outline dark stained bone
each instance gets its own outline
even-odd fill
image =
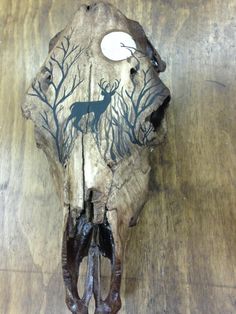
[[[49,55],[40,71],[30,86],[22,109],[25,116],[34,122],[37,144],[44,150],[49,162],[51,172],[55,180],[57,192],[61,200],[65,224],[63,232],[62,247],[62,262],[63,274],[66,290],[66,303],[73,314],[88,313],[90,299],[94,296],[97,314],[117,313],[121,307],[120,290],[124,250],[130,227],[136,224],[141,210],[147,199],[149,174],[150,169],[148,155],[151,147],[161,142],[166,132],[164,114],[170,99],[169,91],[159,78],[159,73],[165,70],[165,64],[146,36],[141,26],[136,22],[128,19],[111,5],[102,3],[81,7],[70,24],[50,41]],[[136,44],[135,50],[121,42],[122,49],[128,49],[130,57],[122,61],[111,61],[104,56],[100,47],[101,41],[106,34],[115,31],[125,32],[131,35]],[[101,276],[100,271],[102,258],[109,258],[111,265],[111,279],[109,292],[104,300],[101,295]],[[79,268],[84,257],[88,257],[84,294],[79,296],[77,285],[80,279]],[[103,93],[101,100],[101,89]]]

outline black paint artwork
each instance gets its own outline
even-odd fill
[[[33,93],[28,93],[28,95],[39,98],[45,106],[46,109],[41,114],[43,124],[42,127],[51,135],[55,142],[59,160],[62,164],[68,158],[73,147],[74,135],[73,129],[72,128],[66,137],[59,123],[59,114],[62,109],[63,111],[63,102],[73,94],[83,81],[80,76],[79,66],[77,66],[77,75],[76,73],[70,86],[67,85],[66,79],[73,66],[76,66],[78,60],[81,56],[88,48],[82,48],[78,45],[72,45],[71,47],[70,41],[74,31],[72,29],[68,36],[64,36],[64,39],[59,46],[55,47],[62,51],[62,57],[59,62],[54,53],[51,55],[47,66],[45,66],[43,70],[47,79],[47,86],[43,87],[39,80],[35,80],[32,84]],[[53,92],[53,97],[49,100],[46,94],[46,92],[50,86]],[[55,82],[54,75],[55,69],[59,71],[60,75],[59,81]]]
[[[50,55],[47,65],[43,69],[43,73],[47,79],[44,85],[37,79],[32,83],[32,92],[27,94],[38,98],[45,107],[40,115],[42,120],[42,127],[53,138],[57,152],[59,160],[64,165],[71,154],[75,140],[79,133],[92,133],[99,151],[105,160],[112,160],[117,162],[124,157],[131,155],[131,146],[136,145],[141,146],[150,144],[153,140],[153,133],[155,129],[152,123],[147,121],[146,125],[141,125],[139,119],[146,109],[153,105],[158,97],[161,97],[164,90],[160,90],[161,83],[155,80],[150,73],[152,67],[141,71],[140,60],[145,54],[133,48],[122,45],[123,49],[128,49],[138,64],[130,72],[132,87],[129,91],[120,85],[121,81],[117,79],[113,82],[109,82],[102,78],[97,84],[99,88],[102,99],[98,100],[79,100],[70,104],[68,118],[62,123],[60,123],[60,113],[64,108],[64,103],[80,86],[83,82],[85,78],[81,78],[78,62],[80,58],[90,47],[82,48],[78,45],[71,45],[70,41],[73,34],[73,29],[68,36],[64,36],[63,41],[55,48],[61,51],[61,55],[60,59],[56,58],[54,53]],[[143,81],[142,86],[137,86],[135,79],[135,74],[139,71]],[[66,79],[72,69],[75,74],[71,83],[69,85]],[[101,139],[105,140],[105,150],[103,145],[103,151],[101,151]],[[52,92],[49,100],[46,92],[50,88]],[[55,78],[54,72],[59,72],[59,80]],[[138,58],[133,52],[140,53]],[[90,64],[90,73],[92,68]]]
[[[82,117],[90,113],[93,113],[93,119],[91,123],[90,124],[91,129],[94,133],[98,131],[98,124],[101,116],[106,110],[108,106],[111,102],[112,97],[115,93],[119,86],[120,81],[117,80],[110,88],[110,84],[103,80],[102,78],[100,82],[98,85],[100,87],[103,98],[102,100],[80,102],[80,101],[73,103],[70,107],[71,113],[67,120],[66,126],[65,129],[70,121],[73,120],[72,123],[75,128],[80,131],[83,132],[83,131],[80,125],[80,121]]]
[[[157,97],[163,96],[162,94],[166,89],[160,90],[160,83],[149,76],[150,68],[147,70],[142,72],[143,84],[141,87],[140,92],[137,92],[137,85],[134,79],[132,81],[133,89],[129,92],[123,88],[117,94],[110,109],[107,113],[106,118],[106,125],[105,129],[106,135],[106,139],[109,139],[106,144],[106,155],[115,161],[126,156],[131,154],[130,148],[132,144],[140,146],[151,144],[154,138],[153,133],[155,130],[153,124],[149,121],[144,125],[141,124],[139,119],[146,109],[155,103]]]

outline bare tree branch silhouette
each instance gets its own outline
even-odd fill
[[[40,80],[35,80],[32,84],[32,92],[27,94],[38,98],[49,108],[47,112],[45,109],[41,115],[43,123],[42,127],[51,135],[55,142],[59,160],[62,164],[69,155],[73,146],[73,139],[75,134],[75,130],[70,130],[66,136],[66,130],[63,130],[60,124],[58,115],[63,108],[62,103],[71,96],[84,80],[81,77],[79,66],[77,64],[77,74],[75,74],[71,83],[69,86],[65,82],[71,69],[77,62],[81,55],[89,48],[82,48],[78,45],[71,45],[71,39],[73,34],[73,30],[72,28],[69,35],[63,37],[63,39],[56,49],[61,50],[61,55],[56,55],[52,53],[46,66],[44,66],[44,70],[47,76],[48,87],[51,87],[53,91],[53,95],[49,101],[46,93],[43,89]],[[54,74],[56,68],[60,75],[58,80],[55,79]],[[49,114],[52,115],[52,119],[49,118]]]

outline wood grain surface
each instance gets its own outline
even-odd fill
[[[153,170],[150,185],[150,198],[141,216],[139,225],[132,229],[132,239],[128,242],[122,291],[123,303],[121,314],[236,314],[236,178],[236,157],[235,153],[236,135],[236,4],[234,0],[221,1],[217,0],[152,0],[115,0],[111,2],[130,18],[139,21],[167,64],[167,70],[161,77],[172,93],[172,101],[168,113],[168,136],[165,144],[152,153]],[[23,100],[25,90],[43,62],[47,54],[49,40],[66,25],[81,2],[73,0],[23,0],[19,1],[1,0],[0,5],[0,131],[0,314],[69,314],[64,302],[64,290],[60,267],[61,234],[63,222],[59,202],[55,193],[46,158],[35,145],[32,123],[25,121],[21,114],[20,105]]]

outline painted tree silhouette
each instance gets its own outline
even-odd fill
[[[80,45],[71,45],[71,40],[73,33],[73,28],[69,34],[69,35],[63,37],[63,39],[59,45],[54,48],[61,51],[58,54],[52,53],[47,64],[44,68],[45,73],[47,79],[48,87],[51,88],[53,96],[50,96],[50,101],[39,80],[35,80],[32,84],[32,92],[28,95],[39,98],[41,101],[47,108],[40,113],[43,122],[42,126],[50,135],[54,140],[60,163],[64,163],[66,159],[69,155],[72,149],[73,143],[73,139],[75,135],[75,130],[71,129],[66,133],[59,121],[59,114],[63,107],[63,102],[70,97],[83,81],[81,78],[79,67],[77,64],[78,60],[88,47],[86,48],[81,48]],[[73,66],[77,66],[77,73],[69,83],[66,80]],[[57,71],[57,77],[54,76],[55,71]]]
[[[160,83],[156,81],[153,77],[149,75],[151,68],[142,71],[143,77],[143,85],[140,91],[141,92],[137,92],[137,84],[132,79],[133,87],[130,93],[126,90],[122,89],[119,95],[120,99],[119,113],[114,107],[113,110],[115,111],[117,118],[119,114],[125,122],[126,127],[124,131],[128,136],[131,143],[141,146],[148,144],[148,143],[153,140],[149,138],[150,133],[154,130],[152,124],[144,125],[140,125],[140,117],[144,111],[154,104],[157,98],[157,97],[161,96],[165,88],[164,87],[162,91],[158,88]],[[119,124],[116,118],[112,118],[115,125]]]
[[[113,99],[112,105],[106,113],[105,122],[103,127],[106,140],[106,143],[104,157],[106,159],[110,158],[115,161],[131,154],[131,144],[142,146],[150,144],[155,137],[153,135],[154,128],[151,122],[146,121],[146,124],[141,124],[142,119],[140,119],[141,115],[151,106],[155,103],[156,99],[161,96],[165,88],[160,90],[159,82],[158,82],[150,75],[151,67],[146,70],[142,70],[143,84],[138,86],[134,79],[132,79],[132,89],[128,92],[123,86]]]

